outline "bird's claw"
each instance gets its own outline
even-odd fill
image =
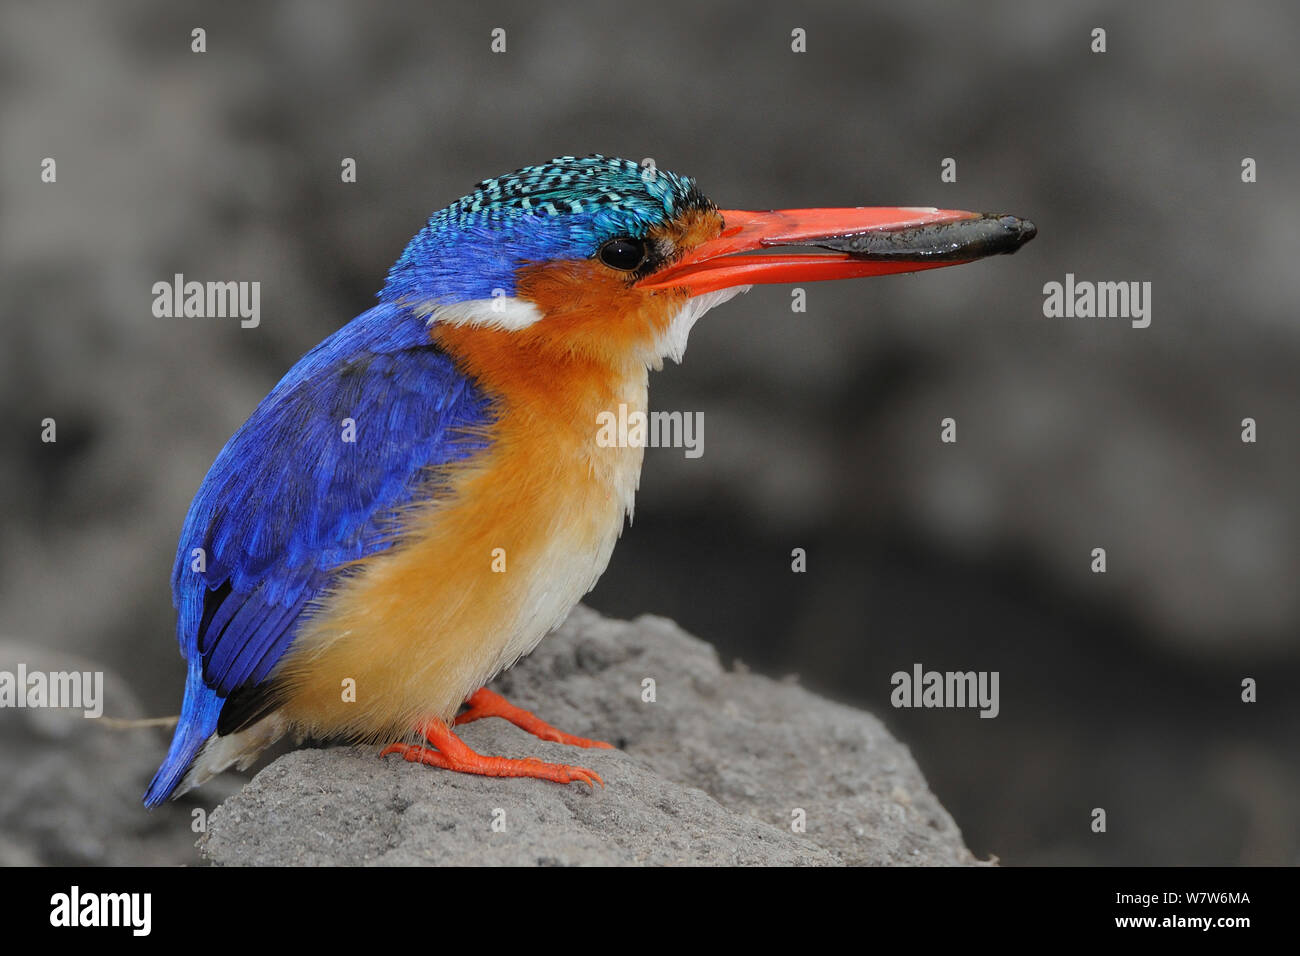
[[[539,779],[560,783],[582,782],[594,789],[597,782],[604,788],[604,781],[595,771],[579,766],[545,762],[535,757],[511,758],[482,755],[469,748],[445,727],[439,732],[433,724],[421,729],[434,747],[405,743],[392,743],[380,753],[381,758],[397,752],[408,762],[417,762],[449,770],[495,777],[517,777]]]
[[[488,717],[500,717],[542,740],[591,749],[614,749],[611,744],[569,734],[555,728],[528,711],[512,704],[500,695],[482,687],[466,701],[466,709],[454,719],[453,725],[457,726]]]

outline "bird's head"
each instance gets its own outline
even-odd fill
[[[1021,220],[933,208],[869,207],[750,212],[718,209],[688,177],[623,159],[595,156],[561,158],[480,183],[472,192],[434,215],[391,269],[380,299],[404,305],[432,323],[461,328],[543,354],[556,351],[617,362],[638,361],[657,368],[665,356],[680,361],[691,326],[705,311],[757,283],[800,282],[906,272],[954,264],[1014,249],[1033,236],[1033,226]],[[779,252],[790,246],[818,246],[820,252]]]

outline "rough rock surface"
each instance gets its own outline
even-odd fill
[[[541,742],[499,719],[484,720],[462,727],[465,741],[481,752],[589,765],[605,778],[605,789],[528,780],[499,780],[449,773],[390,757],[380,761],[374,748],[305,749],[284,755],[213,812],[200,846],[207,859],[222,865],[495,864],[507,865],[764,864],[973,864],[955,823],[930,791],[907,750],[872,715],[824,700],[796,685],[722,667],[714,650],[665,619],[646,616],[632,622],[611,621],[582,606],[531,656],[492,686],[568,732],[607,739],[620,750],[588,751]],[[642,700],[646,679],[654,681],[654,702]],[[794,832],[796,811],[806,814],[806,831]]]
[[[15,641],[1,641],[0,671],[15,673],[21,664],[29,672],[102,672],[103,720],[86,718],[82,709],[0,707],[0,866],[47,865],[105,866],[124,865],[169,865],[201,862],[193,846],[192,812],[198,804],[192,800],[168,803],[150,814],[141,806],[142,791],[165,751],[167,735],[161,730],[114,727],[110,719],[131,720],[142,717],[141,707],[124,678],[99,663]],[[215,802],[239,782],[233,776],[216,780],[202,797]]]

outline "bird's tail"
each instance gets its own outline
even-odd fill
[[[219,716],[224,700],[205,684],[202,677],[202,660],[199,654],[189,661],[189,670],[181,714],[167,755],[151,782],[144,798],[145,807],[154,808],[170,797],[182,781],[198,753],[216,730]]]

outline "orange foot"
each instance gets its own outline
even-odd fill
[[[409,762],[418,762],[454,771],[499,777],[526,777],[553,781],[558,783],[583,782],[594,788],[595,783],[605,784],[600,776],[592,770],[570,765],[547,763],[534,758],[516,759],[481,755],[473,750],[456,736],[444,722],[433,720],[423,724],[418,730],[435,749],[404,743],[393,743],[382,752],[381,757],[398,752]]]
[[[455,718],[453,725],[460,725],[487,717],[500,717],[540,739],[586,748],[614,749],[611,744],[568,734],[558,730],[526,710],[511,704],[503,697],[485,688],[480,688],[466,702],[468,709]]]

